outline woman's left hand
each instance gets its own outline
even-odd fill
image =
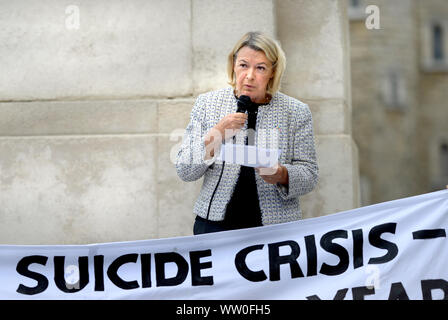
[[[287,168],[277,163],[275,166],[271,167],[263,167],[255,168],[256,171],[261,177],[265,182],[272,184],[276,184],[278,183],[284,185],[288,185],[288,172]]]

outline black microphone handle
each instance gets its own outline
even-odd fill
[[[249,96],[243,95],[241,95],[238,99],[237,103],[238,107],[236,112],[239,113],[244,113],[246,112],[248,107],[252,102]]]
[[[246,111],[244,106],[238,106],[238,109],[237,107],[236,113],[245,113]]]

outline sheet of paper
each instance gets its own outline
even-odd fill
[[[281,150],[276,149],[272,149],[258,148],[254,146],[249,145],[233,144],[229,143],[221,146],[221,150],[219,155],[216,159],[230,163],[239,164],[244,166],[253,167],[272,167],[277,163],[281,153]]]

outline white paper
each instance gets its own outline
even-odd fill
[[[221,146],[221,150],[219,155],[216,159],[229,163],[238,164],[249,167],[273,167],[278,161],[282,150],[276,149],[271,149],[261,148],[250,145],[233,144],[229,143]]]

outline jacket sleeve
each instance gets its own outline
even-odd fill
[[[186,129],[181,146],[176,159],[176,170],[179,177],[184,181],[195,181],[202,177],[209,166],[215,161],[216,157],[208,160],[204,160],[206,150],[204,141],[206,133],[205,110],[204,96],[200,95],[197,99],[190,114],[190,121]]]
[[[315,150],[313,125],[311,112],[308,105],[304,104],[305,108],[296,114],[294,122],[295,130],[292,148],[292,159],[291,163],[281,164],[286,167],[288,171],[288,186],[277,184],[278,190],[281,196],[285,200],[303,195],[313,190],[318,180],[318,167]]]

